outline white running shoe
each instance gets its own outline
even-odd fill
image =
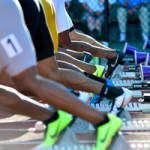
[[[115,101],[113,102],[111,110],[111,114],[116,115],[120,112],[121,108],[124,108],[131,100],[133,96],[133,93],[129,90],[125,88],[121,88],[123,89],[123,94],[122,95],[117,97]]]

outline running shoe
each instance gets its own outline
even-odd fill
[[[119,115],[118,114],[121,110],[121,108],[123,108],[132,100],[133,94],[131,91],[125,88],[121,88],[123,89],[123,94],[122,95],[117,97],[113,102],[111,110],[111,114],[115,115]]]
[[[108,66],[108,70],[107,68],[105,75],[105,78],[110,78],[113,73],[113,72],[118,65],[122,63],[122,61],[125,56],[125,55],[122,51],[118,51],[117,49],[116,53],[117,51],[117,56],[113,57],[112,59],[108,60],[108,64],[107,62]]]
[[[96,94],[92,94],[92,99],[89,103],[89,105],[100,103],[100,102],[102,99],[102,97],[101,96]],[[112,86],[114,86],[114,84],[112,83],[113,82],[108,79],[106,79],[107,83],[107,85]]]
[[[98,57],[92,57],[93,63],[91,63],[97,65],[100,64],[100,58]]]
[[[58,138],[60,133],[70,124],[73,119],[73,117],[69,114],[60,110],[58,112],[59,116],[58,119],[48,124],[46,128],[46,132],[44,141],[41,145],[36,148],[36,150],[47,150],[49,146],[53,146],[56,142]]]
[[[84,56],[80,58],[79,59],[79,60],[89,63],[91,61],[92,57],[92,55],[91,54],[87,52],[83,52],[84,54]]]
[[[102,98],[100,95],[94,94],[93,93],[92,99],[89,103],[89,105],[95,104],[100,102]]]
[[[102,125],[97,128],[97,140],[96,147],[92,150],[106,150],[108,148],[111,143],[113,136],[115,136],[115,135],[122,125],[122,123],[121,119],[111,114],[108,114],[109,121],[106,123]]]
[[[96,69],[96,71],[92,74],[98,77],[102,77],[102,76],[104,72],[104,68],[105,70],[104,66],[99,65],[95,65]]]

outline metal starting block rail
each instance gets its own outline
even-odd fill
[[[124,71],[127,72],[139,72],[140,70],[140,69],[139,65],[137,65],[133,64],[135,65],[130,65],[124,66]]]
[[[122,78],[136,78],[136,73],[134,72],[120,72],[122,73],[118,73],[120,74]]]
[[[129,121],[125,120],[124,119],[123,124],[121,128],[119,129],[122,131],[150,131],[150,119],[134,119]],[[89,129],[91,132],[95,130],[91,125],[89,125]]]
[[[148,103],[142,103],[135,102],[131,103],[127,104],[128,105],[124,108],[126,111],[130,111],[130,112],[134,111],[149,112],[150,112],[150,104]],[[109,112],[111,109],[112,104],[106,104],[102,103],[104,104],[99,104],[91,105],[91,106],[96,108],[97,109],[101,111],[104,111]]]
[[[56,145],[52,147],[47,148],[49,149],[47,150],[92,150],[93,149],[95,145],[78,145],[66,146],[62,146]],[[38,149],[41,150],[43,149]],[[44,148],[43,150],[45,150]]]
[[[128,87],[132,86],[133,83],[140,83],[142,81],[138,80],[112,80],[112,81],[115,87],[116,86],[120,86],[118,87],[122,86],[124,87]]]
[[[136,73],[134,72],[125,72],[119,71],[115,71],[112,76],[111,79],[112,80],[116,80],[124,78],[135,79],[136,77]]]
[[[121,126],[121,131],[150,131],[150,119],[134,119],[131,121],[124,121],[122,127]]]

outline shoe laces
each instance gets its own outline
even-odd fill
[[[121,108],[119,108],[115,105],[115,101],[112,102],[111,112],[110,110],[111,114],[116,115],[118,115],[121,110]]]
[[[112,102],[111,110],[109,111],[112,111],[114,107],[115,103],[115,100],[113,101]]]

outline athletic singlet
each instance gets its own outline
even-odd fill
[[[65,5],[65,0],[52,0],[52,1],[54,5],[56,16],[56,21],[57,29],[58,33],[60,33],[66,30],[71,30],[69,29],[73,27],[73,24],[66,10]]]
[[[10,76],[14,76],[22,72],[31,67],[36,65],[36,56],[32,40],[25,24],[21,7],[18,1],[16,0],[0,0],[0,21],[1,19],[0,26],[0,65]]]
[[[58,46],[58,37],[56,23],[55,15],[55,11],[53,3],[51,0],[41,0],[44,7],[45,15],[48,26],[51,33],[51,34],[53,40],[55,54],[57,52]]]
[[[29,30],[35,47],[37,56],[37,60],[39,61],[45,59],[54,55],[54,53],[53,42],[47,25],[44,12],[42,5],[39,0],[19,0],[20,3],[22,7],[24,14],[26,24]]]

